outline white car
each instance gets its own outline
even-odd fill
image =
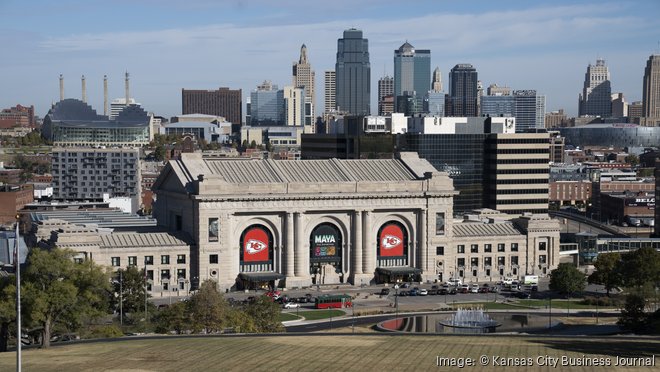
[[[477,284],[472,284],[469,291],[472,293],[478,293],[479,289],[479,285]]]
[[[419,295],[422,296],[427,296],[428,294],[428,290],[423,288],[419,290]]]
[[[284,309],[300,308],[300,304],[299,303],[289,302],[284,304]]]

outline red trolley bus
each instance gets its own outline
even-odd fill
[[[316,297],[315,304],[315,308],[319,309],[336,308],[352,307],[352,296],[345,294],[338,295],[321,295]]]

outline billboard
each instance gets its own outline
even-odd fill
[[[340,256],[341,246],[341,236],[339,231],[335,226],[328,224],[321,224],[315,228],[312,232],[310,244],[311,248],[311,256],[312,260],[325,261],[335,261],[338,256]]]
[[[403,229],[400,224],[394,222],[390,222],[381,227],[379,232],[378,239],[379,250],[378,252],[380,257],[397,257],[404,256],[406,252],[404,248],[407,246],[407,236],[405,236]]]
[[[270,251],[270,236],[266,229],[259,226],[254,226],[249,228],[244,232],[242,241],[243,249],[243,262],[264,262],[269,261]]]

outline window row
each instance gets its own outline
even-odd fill
[[[121,257],[111,257],[111,265],[114,267],[121,267]],[[137,256],[128,256],[128,266],[138,266]],[[144,256],[144,265],[154,265],[154,256]],[[177,256],[176,261],[177,264],[186,264],[186,257],[185,253]],[[161,258],[160,263],[163,264],[170,264],[170,255],[161,255],[160,258]]]

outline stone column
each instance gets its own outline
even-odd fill
[[[305,249],[304,238],[302,235],[302,213],[294,213],[295,222],[294,226],[295,234],[295,276],[300,278],[305,277],[309,277],[309,268],[304,265],[309,261],[305,258],[310,254]]]
[[[428,259],[426,239],[426,226],[427,228],[426,219],[426,210],[422,209],[418,214],[419,218],[418,227],[418,235],[419,243],[418,241],[419,257],[419,267],[423,272],[423,278],[429,275],[428,264]]]
[[[354,244],[351,246],[352,252],[351,256],[353,261],[351,267],[352,276],[355,278],[355,275],[362,274],[363,248],[363,230],[362,211],[355,211],[353,217],[352,229],[354,236]]]
[[[293,212],[286,212],[286,229],[285,258],[286,266],[285,273],[286,277],[295,277],[294,264],[295,250],[294,241],[294,227]]]
[[[372,224],[371,219],[372,212],[368,211],[364,211],[362,214],[363,242],[362,246],[363,268],[363,274],[367,275],[371,278],[373,278],[376,264],[375,249],[373,242],[373,238],[371,232],[372,228]]]

